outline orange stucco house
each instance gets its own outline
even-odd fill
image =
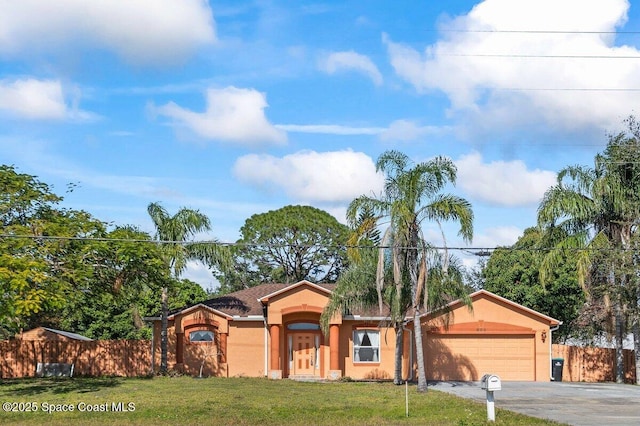
[[[334,380],[344,377],[356,379],[389,379],[393,377],[394,365],[395,331],[386,325],[387,318],[374,312],[354,312],[332,318],[328,336],[320,331],[319,319],[335,285],[302,281],[294,284],[265,284],[219,297],[175,311],[169,314],[168,349],[169,368],[180,370],[187,374],[230,377],[237,376],[280,378],[318,378]],[[473,306],[472,312],[460,302],[451,303],[448,326],[444,326],[443,316],[425,315],[421,318],[427,378],[439,380],[478,380],[486,373],[499,374],[503,380],[527,380],[546,381],[550,380],[551,332],[560,322],[488,292],[481,290],[471,295]],[[410,322],[404,335],[403,375],[406,380],[415,377],[415,353]],[[154,364],[158,367],[160,359],[160,320],[154,322]]]

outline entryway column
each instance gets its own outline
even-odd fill
[[[270,366],[269,377],[272,379],[282,379],[282,371],[280,367],[280,325],[276,324],[272,324],[270,327],[270,342],[271,346],[270,355]]]
[[[184,355],[184,333],[176,333],[176,367],[175,367],[177,371],[181,372],[183,371]]]
[[[227,345],[227,341],[228,333],[220,333],[219,336],[220,341],[219,354],[219,361],[222,363],[226,363]]]
[[[340,369],[340,353],[339,349],[340,335],[340,325],[336,324],[330,324],[330,363],[329,376],[328,376],[330,380],[336,380],[342,378],[342,372]]]

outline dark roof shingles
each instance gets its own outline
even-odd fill
[[[192,306],[201,304],[229,315],[245,317],[248,316],[263,316],[262,304],[258,299],[287,288],[296,284],[282,284],[268,283],[220,296],[176,310],[172,311],[170,315],[176,314]],[[335,288],[335,284],[316,284],[319,286],[331,291]]]

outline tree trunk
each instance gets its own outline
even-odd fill
[[[615,310],[615,335],[616,357],[616,383],[624,383],[624,355],[623,351],[624,331],[623,322],[624,320],[622,310],[620,306],[620,301],[617,300]]]
[[[640,323],[636,320],[633,325],[634,345],[635,369],[636,378],[635,381],[636,385],[640,385]]]
[[[167,287],[163,287],[162,292],[161,301],[162,305],[161,324],[161,359],[160,370],[161,374],[166,374],[168,370],[168,291]]]
[[[414,316],[413,320],[414,332],[415,347],[416,353],[416,360],[418,372],[418,383],[417,388],[418,392],[427,392],[427,384],[423,350],[422,337],[422,333],[418,309],[414,309]]]
[[[404,331],[403,327],[401,322],[400,324],[395,326],[396,332],[395,358],[394,384],[399,385],[403,384],[402,371],[403,342]]]

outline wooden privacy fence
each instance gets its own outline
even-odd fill
[[[151,342],[147,340],[106,340],[84,341],[42,341],[9,340],[0,342],[0,378],[34,377],[38,363],[61,363],[74,364],[74,375],[91,376],[126,376],[130,377],[148,375],[151,371]],[[552,357],[564,359],[563,381],[580,382],[598,382],[615,381],[615,349],[588,347],[579,347],[553,344],[552,349]],[[633,350],[624,350],[625,382],[635,383],[635,359]]]
[[[552,354],[553,358],[563,358],[564,362],[562,378],[563,381],[578,382],[604,382],[615,381],[616,361],[616,350],[608,348],[586,347],[569,346],[554,344],[552,347]],[[625,383],[635,383],[635,359],[633,350],[623,350],[624,360]]]
[[[151,342],[147,340],[106,340],[84,341],[41,341],[9,340],[0,342],[0,378],[34,377],[38,363],[61,363],[74,364],[74,375],[91,376],[141,376],[149,374],[151,370]]]

